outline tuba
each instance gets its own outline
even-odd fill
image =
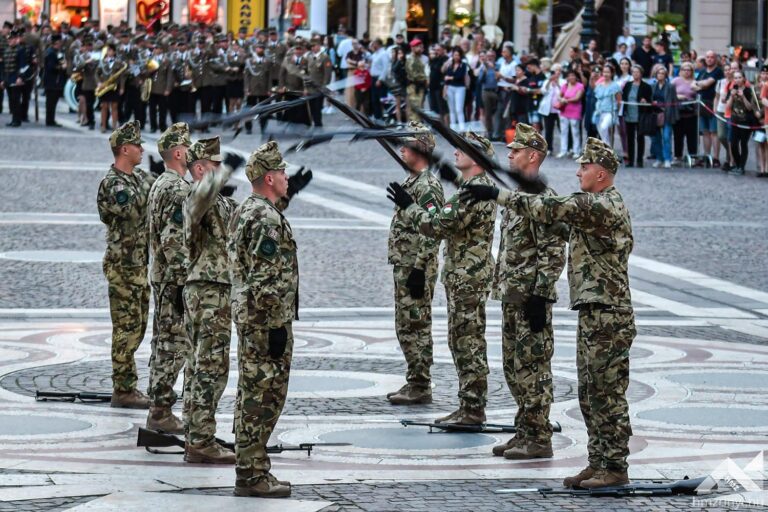
[[[120,68],[114,73],[108,77],[105,81],[98,85],[94,93],[97,98],[101,97],[108,92],[112,91],[117,89],[117,84],[120,77],[128,68],[128,63],[122,62]]]
[[[149,101],[153,84],[153,79],[150,77],[156,72],[159,67],[158,62],[154,59],[150,58],[147,62],[145,66],[145,72],[150,75],[142,81],[141,90],[141,101],[145,103]]]

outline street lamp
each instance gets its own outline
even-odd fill
[[[594,0],[584,0],[584,11],[582,17],[582,30],[580,36],[580,40],[582,49],[586,49],[589,43],[589,41],[596,38],[598,34],[596,28],[596,21],[595,4]]]

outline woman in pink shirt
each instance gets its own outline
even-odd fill
[[[584,85],[580,82],[575,70],[569,69],[566,75],[566,82],[561,89],[561,97],[559,101],[561,135],[560,152],[556,158],[562,158],[569,154],[568,149],[568,135],[570,131],[573,143],[571,155],[579,155],[581,151],[580,128],[583,113],[582,108],[582,99],[584,92]]]

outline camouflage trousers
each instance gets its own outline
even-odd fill
[[[632,431],[630,423],[626,392],[629,382],[629,351],[636,334],[633,309],[629,307],[586,305],[579,309],[577,343],[578,397],[588,434],[588,456],[590,465],[595,468],[604,467],[613,470],[625,470],[628,466],[626,460],[629,454],[628,444]]]
[[[419,115],[415,111],[414,107],[421,109],[423,107],[425,92],[424,88],[419,88],[411,84],[406,87],[406,96],[408,111],[407,115],[409,121],[420,121],[421,119]]]
[[[550,407],[553,401],[553,382],[551,368],[551,360],[553,352],[552,304],[547,304],[547,324],[542,332],[535,333],[531,331],[529,322],[525,317],[524,305],[506,303],[502,305],[503,315],[502,346],[504,375],[509,388],[516,402],[518,408],[514,423],[517,429],[516,437],[542,444],[550,443],[552,432],[549,420]]]
[[[152,351],[149,364],[150,372],[148,393],[153,407],[170,408],[176,403],[177,397],[173,387],[185,362],[188,363],[184,381],[186,386],[189,376],[189,346],[184,326],[183,286],[172,283],[153,283],[153,294],[155,307],[153,323]]]
[[[285,350],[279,358],[273,358],[269,353],[268,329],[262,326],[255,326],[244,324],[237,324],[239,341],[238,348],[238,366],[239,370],[238,391],[235,415],[236,471],[236,486],[253,486],[271,470],[271,463],[266,451],[267,444],[282,411],[287,396],[291,361],[294,342],[293,338],[292,323],[287,323],[286,327],[288,334]]]
[[[487,344],[485,339],[487,291],[476,291],[469,293],[455,289],[446,284],[447,311],[448,315],[448,343],[458,375],[459,387],[458,395],[461,408],[465,410],[484,410],[487,402],[487,376],[489,372],[487,358]]]
[[[105,267],[105,273],[108,283],[108,292],[112,325],[112,345],[111,349],[113,390],[118,391],[131,391],[137,388],[138,375],[134,355],[145,335],[148,318],[150,288],[147,279],[147,267],[138,267],[134,269],[115,269]]]
[[[190,341],[192,357],[192,369],[188,387],[185,391],[185,408],[187,412],[187,442],[199,446],[204,446],[214,441],[216,430],[215,413],[227,383],[229,374],[231,331],[232,326],[231,315],[230,285],[201,281],[188,283],[184,289],[185,312],[188,338]]]
[[[395,328],[397,337],[407,365],[406,380],[413,388],[423,389],[429,387],[431,382],[430,371],[433,361],[432,318],[432,302],[437,276],[437,260],[427,265],[425,272],[425,292],[423,298],[419,299],[412,298],[406,283],[412,267],[393,266],[395,302]]]

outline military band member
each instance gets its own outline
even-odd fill
[[[568,229],[562,233],[568,237],[568,274],[571,308],[578,311],[577,348],[578,391],[580,408],[587,428],[589,465],[577,475],[566,478],[563,483],[565,487],[579,486],[589,489],[629,483],[627,471],[628,443],[632,433],[625,394],[629,383],[629,352],[636,333],[628,276],[628,259],[634,244],[629,213],[622,197],[613,184],[620,160],[608,144],[590,137],[580,158],[577,174],[582,192],[564,196],[533,195],[481,186],[468,188],[466,194],[479,200],[491,199],[523,216],[545,224],[564,223]]]
[[[178,434],[184,433],[184,423],[173,414],[171,409],[178,399],[173,387],[183,366],[190,360],[190,348],[184,325],[183,289],[187,273],[187,254],[183,239],[182,206],[190,188],[185,179],[188,149],[191,144],[188,126],[184,122],[173,125],[162,134],[157,143],[158,151],[165,164],[165,170],[157,179],[150,190],[148,204],[150,252],[152,256],[150,275],[154,300],[154,315],[149,390],[151,402],[146,428]],[[185,389],[191,373],[188,367],[185,377]]]
[[[78,89],[79,93],[78,100],[85,114],[85,123],[92,131],[95,127],[94,105],[95,101],[95,91],[97,84],[97,69],[99,65],[99,61],[92,57],[93,47],[93,40],[90,36],[83,39],[81,49],[74,54],[73,63],[73,71],[82,75]]]
[[[103,59],[101,60],[97,69],[97,77],[100,87],[106,83],[110,82],[114,85],[109,91],[105,93],[100,97],[101,111],[101,129],[102,133],[106,133],[109,114],[111,113],[112,127],[117,126],[119,114],[119,108],[120,98],[123,90],[124,76],[125,71],[123,67],[128,65],[116,57],[116,50],[114,45],[109,44]]]
[[[114,157],[114,163],[100,184],[97,197],[97,206],[101,222],[107,227],[107,246],[103,263],[103,271],[109,285],[109,299],[112,324],[112,375],[113,389],[111,405],[115,407],[146,409],[149,405],[149,398],[137,389],[138,377],[134,355],[144,337],[147,325],[150,289],[147,278],[148,250],[147,200],[154,178],[138,167],[142,159],[143,151],[139,123],[135,121],[120,126],[111,134],[109,141]]]
[[[268,30],[268,38],[266,44],[266,54],[267,58],[270,63],[270,78],[272,87],[278,86],[279,84],[281,70],[283,61],[288,53],[288,47],[278,40],[278,33],[275,27],[270,27]]]
[[[246,105],[252,107],[265,100],[269,95],[271,87],[270,72],[270,64],[265,55],[265,43],[258,41],[251,46],[250,54],[245,61],[244,72],[244,90],[246,97]],[[263,134],[267,124],[267,117],[260,117],[259,122]],[[245,121],[245,127],[248,134],[252,134],[252,120]]]
[[[11,114],[11,121],[5,126],[16,127],[20,127],[24,116],[22,98],[22,89],[25,85],[20,70],[29,65],[27,53],[24,48],[20,43],[22,35],[19,29],[13,29],[9,34],[8,45],[5,50],[3,57],[2,85],[8,93],[9,110]]]
[[[240,110],[242,106],[242,100],[244,96],[244,78],[243,74],[246,52],[244,48],[234,41],[225,52],[226,71],[225,74],[226,83],[225,88],[226,108],[228,113],[236,112]],[[235,129],[239,127],[239,121],[234,126]]]
[[[428,404],[432,402],[432,395],[430,370],[433,362],[432,317],[432,301],[438,268],[437,256],[440,242],[421,233],[402,209],[396,207],[390,227],[388,245],[388,263],[393,266],[395,309],[395,329],[400,346],[406,361],[406,384],[397,391],[388,394],[387,399],[394,405]],[[400,150],[403,161],[410,167],[411,171],[402,186],[419,206],[429,210],[442,208],[444,200],[442,185],[430,171],[427,156],[435,149],[435,138],[428,128],[421,124],[411,122],[408,126],[408,130],[421,132],[417,136],[406,138]]]
[[[43,83],[46,93],[46,126],[53,127],[60,127],[61,125],[56,122],[55,117],[57,103],[63,94],[64,86],[67,80],[67,61],[62,46],[62,38],[60,34],[51,34],[50,45],[46,50],[44,56],[44,66]]]
[[[310,94],[318,91],[320,87],[326,86],[330,83],[332,74],[333,68],[330,58],[323,49],[321,37],[313,37],[311,41],[311,51],[308,56],[308,74],[310,81],[307,89]],[[310,101],[309,105],[313,124],[317,127],[322,127],[322,112],[324,97],[319,97]]]
[[[517,431],[514,437],[507,442],[493,448],[493,454],[510,459],[552,458],[552,431],[549,420],[550,407],[553,401],[553,387],[551,360],[554,350],[552,319],[552,306],[557,300],[556,283],[565,265],[565,241],[552,233],[550,227],[517,213],[514,209],[506,208],[501,225],[501,242],[494,276],[492,297],[502,302],[503,319],[502,340],[503,368],[506,381],[517,405],[515,424]],[[528,124],[518,123],[508,157],[510,169],[534,180],[539,174],[539,168],[546,157],[548,147],[544,137]],[[547,189],[541,194],[555,196],[554,190]]]
[[[152,133],[155,133],[158,129],[164,132],[168,128],[167,123],[169,100],[172,90],[174,82],[174,77],[172,63],[165,50],[162,46],[156,45],[151,58],[158,64],[158,68],[149,78],[152,82],[149,104],[150,126]]]
[[[205,50],[202,67],[201,115],[211,114],[222,114],[222,106],[224,99],[224,91],[226,84],[226,55],[223,46],[226,42],[226,36],[222,35],[218,35],[215,39],[215,43]]]
[[[496,206],[493,201],[467,203],[459,199],[459,190],[440,207],[415,203],[411,195],[396,182],[390,185],[391,199],[399,206],[405,218],[409,220],[425,235],[436,240],[446,239],[441,280],[445,287],[448,306],[448,343],[459,379],[459,409],[435,421],[439,423],[472,424],[485,424],[486,417],[488,361],[485,336],[486,318],[485,307],[491,284],[493,265],[492,248]],[[456,166],[461,172],[463,186],[493,184],[484,169],[461,151],[455,150]],[[492,159],[495,153],[489,140],[470,132],[465,137]]]
[[[292,52],[285,58],[280,69],[279,82],[279,92],[284,95],[284,99],[295,99],[306,94],[306,79],[309,75],[308,61],[305,54],[306,48],[304,42],[297,41]],[[302,104],[285,111],[283,115],[283,120],[287,122],[309,125],[311,124],[310,120],[309,107],[307,104]]]
[[[188,167],[195,182],[183,206],[184,242],[189,260],[184,297],[187,331],[192,348],[193,359],[192,378],[185,401],[188,411],[188,425],[186,439],[185,461],[192,463],[210,463],[231,464],[235,463],[235,454],[215,441],[216,426],[215,412],[228,380],[232,323],[230,304],[231,284],[227,251],[228,222],[237,205],[235,201],[218,193],[230,177],[231,167],[221,165],[220,140],[215,137],[197,141],[188,151]]]

